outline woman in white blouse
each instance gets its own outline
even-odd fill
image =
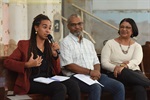
[[[139,64],[141,63],[143,56],[142,48],[140,44],[139,44],[131,38],[138,36],[138,29],[136,24],[134,20],[130,18],[126,18],[122,20],[119,25],[119,29],[118,34],[119,32],[119,37],[107,41],[107,42],[104,46],[101,53],[101,60],[102,68],[107,70],[108,72],[107,71],[108,76],[109,76],[116,79],[120,81],[126,85],[132,86],[133,87],[133,91],[135,95],[135,100],[147,100],[147,94],[145,88],[150,86],[150,80],[146,77],[143,74],[140,69]]]

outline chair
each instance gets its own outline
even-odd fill
[[[150,79],[150,41],[148,41],[144,44],[146,45],[142,45],[143,53],[143,71],[146,76]]]

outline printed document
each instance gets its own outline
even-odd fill
[[[75,74],[74,76],[80,80],[84,82],[89,85],[91,85],[97,83],[101,85],[103,87],[105,86],[103,85],[96,80],[91,79],[89,75],[79,74]]]
[[[32,100],[32,98],[27,95],[16,95],[14,96],[8,96],[6,97],[10,100]]]
[[[59,76],[58,75],[51,77],[47,78],[43,77],[34,78],[34,81],[43,83],[48,84],[52,82],[57,81],[61,82],[66,80],[70,78],[71,77],[63,76]]]

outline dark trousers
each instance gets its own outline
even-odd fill
[[[80,90],[77,83],[74,81],[70,79],[67,80],[62,82],[53,82],[49,84],[40,83],[38,82],[30,81],[30,88],[29,93],[31,94],[35,93],[48,95],[52,97],[51,99],[54,100],[65,100],[66,95],[67,93],[70,99],[71,100],[80,100]]]
[[[129,86],[132,87],[135,98],[135,100],[147,100],[147,95],[145,87],[149,87],[150,85],[150,81],[142,72],[138,70],[134,71],[130,69],[124,68],[121,73],[122,74],[119,74],[117,78],[114,77],[113,73],[108,73],[108,76],[114,78],[122,82],[125,86]]]

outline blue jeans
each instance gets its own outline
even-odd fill
[[[109,78],[107,75],[103,74],[102,73],[100,80],[98,80],[98,81],[105,86],[102,88],[103,90],[104,91],[110,92],[112,94],[113,98],[113,100],[125,100],[125,92],[124,85],[120,82],[112,78]]]
[[[103,83],[104,87],[102,87],[98,84],[94,84],[90,86],[83,82],[79,80],[74,77],[70,77],[74,80],[77,81],[80,88],[81,92],[88,93],[89,95],[89,100],[100,100],[101,96],[101,92],[104,91],[110,92],[113,96],[113,100],[125,100],[125,94],[124,85],[120,82],[114,79],[110,78],[106,75],[105,74],[101,74],[101,78],[98,80],[102,85]]]

